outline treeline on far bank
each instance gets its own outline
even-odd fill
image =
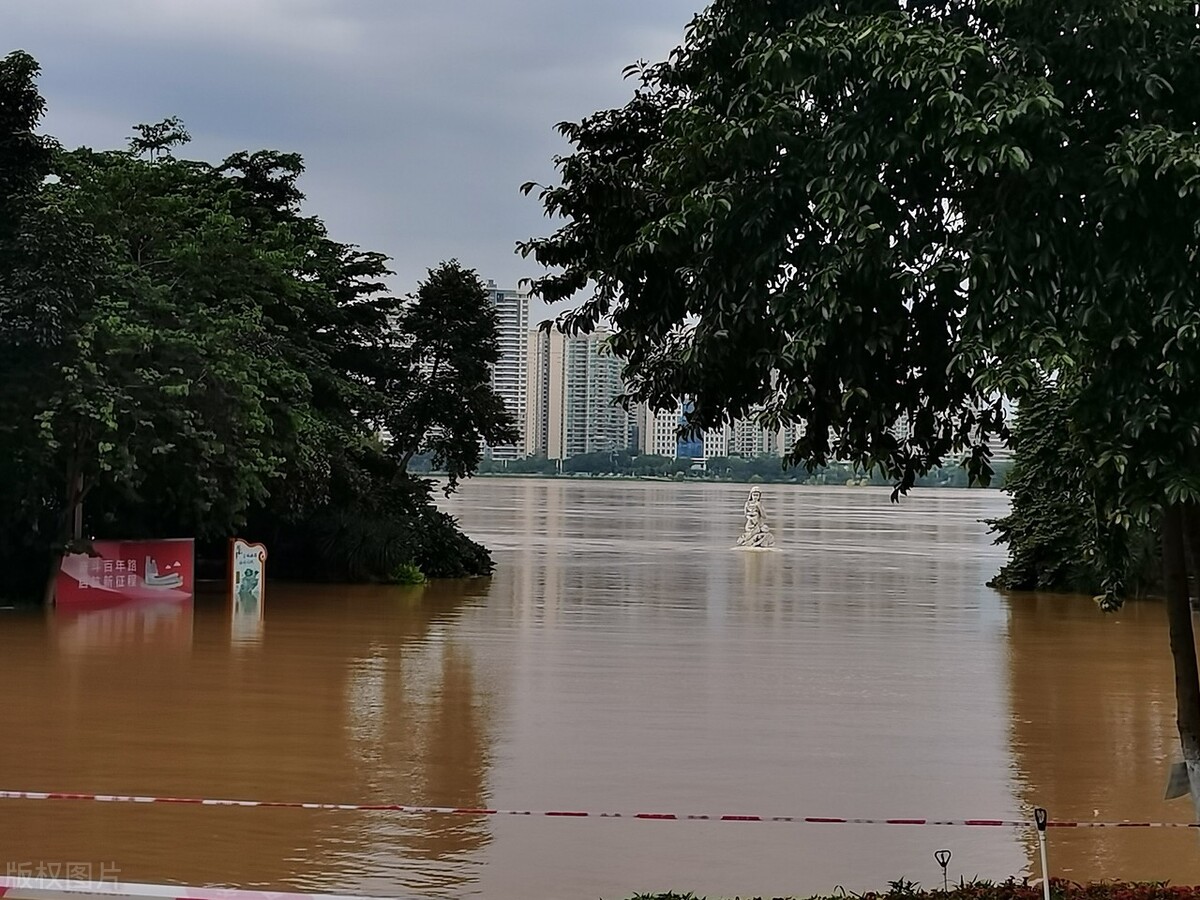
[[[302,157],[277,151],[239,152],[217,163],[175,157],[190,138],[177,119],[137,128],[127,149],[69,151],[35,132],[45,108],[36,83],[38,64],[24,52],[0,58],[0,595],[18,600],[49,596],[61,554],[87,551],[90,540],[195,536],[199,556],[222,558],[225,540],[236,534],[268,543],[273,574],[309,579],[367,581],[482,575],[492,570],[489,554],[433,505],[430,483],[406,471],[417,448],[430,448],[452,484],[478,464],[480,440],[512,441],[516,432],[490,386],[488,365],[497,358],[495,316],[478,275],[451,261],[432,271],[413,298],[389,295],[387,257],[334,240],[323,222],[302,209]]]
[[[617,451],[580,454],[561,461],[532,457],[507,461],[483,459],[478,470],[481,475],[601,476],[719,481],[738,483],[893,486],[892,481],[878,473],[866,473],[850,464],[835,464],[809,470],[803,467],[785,467],[782,459],[773,455],[711,458],[701,464],[693,460]],[[963,467],[940,467],[918,479],[917,484],[924,487],[971,487],[967,470]],[[1011,464],[1007,461],[996,461],[991,464],[992,476],[989,487],[1003,487]],[[429,460],[422,460],[422,470],[432,473],[435,468]]]

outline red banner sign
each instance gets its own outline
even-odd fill
[[[65,557],[56,582],[56,603],[61,606],[105,607],[137,601],[175,600],[192,598],[194,591],[194,541],[190,539],[147,541],[97,541],[92,544],[94,555],[72,554]]]

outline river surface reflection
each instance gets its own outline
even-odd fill
[[[202,596],[192,605],[70,617],[6,614],[0,617],[0,669],[10,736],[0,743],[2,788],[445,806],[862,817],[1015,818],[1040,803],[1057,818],[1186,820],[1188,803],[1160,800],[1172,749],[1173,705],[1164,616],[1154,603],[1103,618],[1086,598],[1006,597],[983,585],[1003,560],[980,520],[1004,513],[1005,499],[997,493],[929,489],[893,506],[884,490],[766,486],[765,501],[782,548],[770,554],[733,551],[744,490],[735,486],[490,479],[470,483],[445,506],[497,554],[494,579],[416,589],[270,585],[263,619],[234,621],[223,597]],[[951,876],[1003,877],[1032,871],[1030,836],[1010,830],[529,818],[468,819],[351,812],[0,801],[0,860],[10,867],[115,865],[126,880],[333,891],[419,897],[622,898],[640,891],[691,890],[712,896],[780,895],[877,888],[898,877],[940,883],[933,850],[952,848]],[[1185,832],[1086,831],[1052,834],[1051,859],[1056,875],[1200,881],[1200,846]]]

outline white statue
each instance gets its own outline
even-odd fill
[[[753,487],[744,505],[745,527],[743,534],[739,537],[737,543],[738,547],[750,549],[769,549],[774,547],[775,540],[770,528],[767,523],[761,500],[761,489]]]

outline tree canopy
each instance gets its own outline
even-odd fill
[[[516,444],[521,436],[502,399],[491,385],[491,369],[499,360],[499,318],[477,273],[451,260],[430,271],[416,293],[397,313],[396,327],[406,338],[399,355],[403,362],[402,379],[383,418],[404,472],[416,454],[428,455],[433,466],[447,473],[447,493],[455,488],[459,480],[478,469],[482,456],[482,445],[501,446]]]
[[[277,151],[241,152],[217,164],[178,157],[189,135],[178,119],[138,127],[126,151],[64,150],[34,132],[45,107],[36,89],[37,64],[23,53],[0,60],[0,341],[0,553],[9,592],[29,593],[30,560],[38,561],[40,581],[57,568],[57,555],[94,537],[195,536],[217,552],[226,536],[244,534],[271,540],[275,572],[314,578],[386,580],[406,566],[418,565],[428,576],[481,574],[490,570],[490,558],[431,505],[430,483],[407,476],[396,450],[420,439],[390,415],[418,389],[410,351],[419,334],[406,332],[405,302],[388,294],[386,257],[332,239],[321,220],[302,211],[302,158]],[[494,427],[467,406],[456,410],[460,428]],[[477,459],[460,456],[455,476],[469,476]],[[489,335],[475,331],[480,357],[487,359]],[[461,323],[447,320],[448,341]],[[382,438],[387,421],[395,442]]]

